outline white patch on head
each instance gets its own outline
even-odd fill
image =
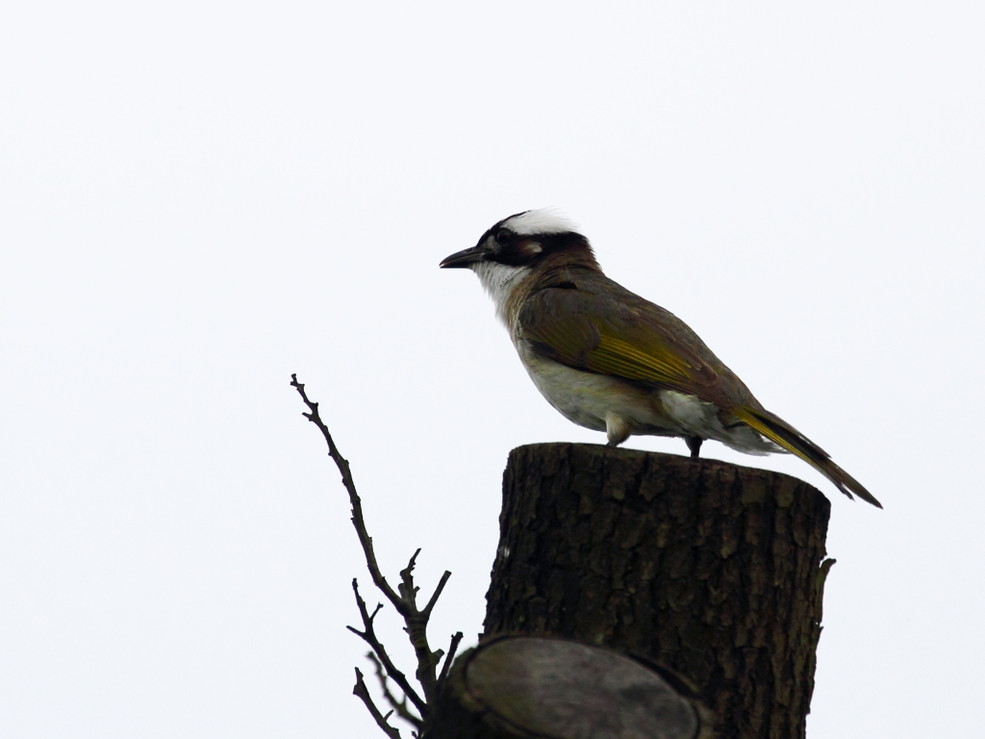
[[[528,211],[512,217],[502,223],[502,227],[506,228],[521,236],[533,236],[547,234],[566,233],[571,232],[578,233],[576,225],[553,209],[546,208]]]

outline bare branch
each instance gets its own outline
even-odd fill
[[[413,579],[413,571],[416,566],[416,560],[422,549],[418,548],[413,554],[410,559],[407,566],[400,572],[401,581],[398,590],[405,603],[416,605],[416,596],[419,588],[415,586]],[[401,615],[416,615],[416,606],[407,613],[401,613]]]
[[[447,655],[442,666],[441,672],[437,680],[439,688],[444,682],[447,677],[450,667],[456,655],[458,647],[463,637],[462,632],[456,632],[451,639]]]
[[[377,669],[384,696],[400,717],[410,722],[420,729],[428,718],[438,696],[438,689],[461,638],[460,633],[453,637],[450,651],[439,679],[436,673],[444,652],[431,650],[427,637],[427,627],[432,612],[452,573],[445,571],[423,610],[419,608],[417,600],[419,588],[414,581],[413,573],[420,550],[416,550],[400,574],[400,582],[394,590],[380,569],[371,537],[366,526],[361,502],[347,460],[341,455],[327,426],[319,414],[319,404],[308,399],[303,385],[293,373],[291,383],[308,409],[303,415],[319,429],[328,447],[328,453],[338,469],[349,498],[354,526],[374,585],[388,600],[403,619],[406,632],[414,649],[417,663],[415,675],[420,685],[421,693],[414,689],[404,673],[398,669],[375,633],[374,620],[381,607],[381,603],[370,613],[358,590],[357,580],[353,579],[353,589],[363,626],[362,631],[350,626],[346,627],[365,641],[372,650],[370,657]],[[370,698],[358,669],[355,693],[362,699],[384,731],[395,731],[383,716]],[[387,679],[392,680],[405,695],[401,702],[389,690]],[[422,716],[417,719],[407,708],[408,699]]]
[[[448,580],[452,573],[446,570],[441,577],[431,598],[421,613],[426,617],[429,617]]]
[[[329,455],[341,474],[343,485],[348,493],[352,510],[352,521],[365,556],[368,568],[374,584],[401,613],[401,599],[389,584],[379,568],[371,538],[368,533],[363,515],[361,500],[356,489],[348,462],[340,453],[329,430],[319,415],[318,403],[309,400],[304,389],[304,385],[298,382],[296,374],[292,374],[292,385],[298,392],[310,412],[302,414],[317,427],[326,441]]]
[[[430,614],[430,609],[419,610],[415,599],[418,589],[413,580],[413,572],[420,548],[411,557],[406,567],[400,572],[401,582],[399,589],[409,607],[403,615],[405,623],[405,630],[414,649],[417,661],[417,668],[415,675],[420,683],[427,705],[434,705],[437,698],[438,684],[436,676],[437,665],[442,653],[432,651],[429,645],[426,632]],[[441,590],[448,578],[443,576],[438,586]],[[426,711],[423,716],[427,717]]]
[[[379,682],[380,688],[383,695],[393,710],[402,718],[418,728],[423,728],[423,721],[417,716],[410,712],[406,695],[399,701],[389,688],[389,678],[382,663],[373,652],[369,652],[366,656],[374,664],[374,671]]]
[[[352,585],[357,605],[363,624],[364,631],[360,631],[351,626],[347,626],[348,630],[359,636],[369,645],[381,663],[389,676],[400,688],[423,716],[427,714],[427,703],[411,685],[405,674],[394,663],[383,645],[376,636],[373,621],[382,605],[378,605],[371,614],[359,592],[357,580],[353,578]]]
[[[400,739],[400,733],[398,729],[389,724],[388,720],[393,711],[384,714],[378,709],[371,697],[365,684],[362,672],[357,668],[355,668],[356,676],[356,683],[353,689],[353,694],[360,698],[378,725],[390,739]]]

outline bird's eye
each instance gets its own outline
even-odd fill
[[[513,235],[512,232],[505,228],[501,228],[496,232],[494,237],[497,243],[501,245],[505,245],[509,243]]]

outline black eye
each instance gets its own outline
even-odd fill
[[[507,245],[512,239],[514,235],[512,232],[505,228],[501,228],[495,233],[494,237],[497,243],[501,245]]]

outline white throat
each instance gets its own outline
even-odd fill
[[[473,264],[472,268],[479,278],[483,286],[495,303],[497,315],[505,324],[509,325],[507,310],[507,306],[511,293],[520,282],[531,273],[531,269],[527,267],[505,265],[497,262],[483,261]]]

